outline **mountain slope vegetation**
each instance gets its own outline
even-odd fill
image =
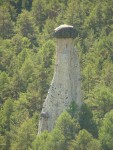
[[[0,0],[0,149],[3,150],[76,150],[113,150],[113,130],[112,132],[113,124],[113,0],[33,0]],[[68,111],[62,113],[59,117],[53,130],[49,133],[46,131],[39,136],[37,136],[39,115],[51,81],[53,76],[55,55],[55,40],[53,36],[54,27],[55,28],[62,24],[72,24],[79,34],[75,40],[75,45],[79,52],[79,57],[81,69],[81,80],[83,105],[80,112],[75,115],[75,108],[70,107]]]

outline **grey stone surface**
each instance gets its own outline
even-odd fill
[[[39,135],[42,131],[46,130],[51,131],[54,126],[55,122],[60,114],[64,111],[69,108],[71,102],[73,101],[80,107],[82,103],[81,100],[81,96],[80,77],[80,68],[79,64],[78,55],[77,49],[74,48],[74,41],[72,37],[70,38],[57,38],[56,41],[57,45],[56,52],[56,62],[55,66],[53,79],[51,83],[50,90],[49,88],[48,94],[43,105],[43,107],[39,122],[39,129],[38,131]],[[57,32],[62,29],[63,26],[58,27],[60,28],[56,28],[56,32]],[[69,29],[65,26],[66,29],[68,30]],[[69,27],[72,28],[72,26]]]

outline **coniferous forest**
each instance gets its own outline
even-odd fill
[[[0,150],[113,150],[113,0],[0,0]],[[76,111],[77,107],[74,105],[70,105],[70,108],[65,112],[60,115],[53,130],[49,133],[46,131],[37,136],[38,130],[38,122],[43,103],[46,97],[49,86],[53,76],[55,55],[55,39],[53,36],[54,27],[55,28],[62,24],[69,24],[74,26],[78,33],[78,35],[74,42],[79,52],[79,58],[81,70],[81,75],[82,97],[83,105],[80,111]]]

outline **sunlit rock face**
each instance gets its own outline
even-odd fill
[[[74,38],[76,38],[77,34],[73,27],[73,26],[66,25],[62,25],[55,29],[54,35],[56,39],[56,61],[55,65],[54,76],[49,89],[48,94],[45,101],[43,105],[42,111],[40,116],[39,125],[39,129],[38,133],[40,134],[42,131],[46,130],[51,131],[54,126],[55,122],[60,114],[64,111],[68,109],[71,103],[71,102],[75,101],[79,108],[80,107],[82,103],[81,101],[81,97],[80,78],[80,70],[78,57],[78,53],[76,48],[74,48]]]

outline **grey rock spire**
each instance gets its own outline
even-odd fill
[[[69,108],[70,105],[73,101],[80,107],[82,103],[81,100],[81,96],[80,77],[80,69],[79,65],[78,54],[77,49],[74,49],[74,40],[73,40],[77,35],[77,33],[73,26],[67,25],[62,25],[55,29],[54,34],[54,35],[56,39],[56,46],[57,44],[56,51],[56,61],[53,79],[51,83],[50,90],[49,88],[48,94],[43,105],[42,111],[40,116],[39,125],[39,129],[38,131],[39,135],[42,131],[46,130],[51,131],[54,126],[55,122],[60,114],[64,111]]]

